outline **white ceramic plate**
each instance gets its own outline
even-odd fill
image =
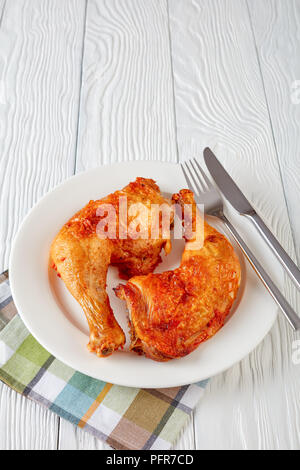
[[[66,289],[63,283],[49,267],[49,249],[52,240],[63,224],[79,209],[91,199],[98,199],[124,186],[138,176],[149,177],[157,181],[162,191],[173,193],[187,186],[179,165],[153,162],[133,162],[101,167],[78,175],[69,179],[44,197],[32,210],[24,221],[14,242],[10,263],[10,278],[13,297],[18,310],[26,326],[40,343],[57,358],[78,371],[101,380],[116,384],[134,387],[153,388],[178,386],[199,381],[218,374],[239,361],[255,348],[268,332],[276,318],[277,308],[252,269],[245,261],[236,247],[242,266],[243,279],[238,298],[233,311],[222,330],[187,357],[165,363],[158,363],[137,355],[126,350],[115,353],[108,358],[101,359],[87,351],[88,329],[84,315],[79,306]],[[277,272],[277,282],[282,283],[281,272],[272,256],[248,221],[226,206],[229,217],[273,277]],[[120,282],[116,269],[111,268],[109,273],[108,290],[114,312],[123,329],[127,331],[125,303],[115,297],[112,288]],[[158,271],[175,268],[179,263],[184,242],[180,241],[175,243],[172,254],[165,258]],[[213,221],[215,227],[222,231],[223,226]]]

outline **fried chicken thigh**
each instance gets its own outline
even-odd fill
[[[118,265],[121,276],[126,279],[132,276],[145,275],[152,272],[161,259],[160,254],[163,247],[167,255],[170,250],[170,238],[163,238],[160,229],[157,239],[145,238],[136,239],[130,236],[124,238],[124,228],[129,228],[136,215],[130,212],[130,207],[141,202],[148,210],[152,204],[167,204],[171,207],[170,202],[163,198],[157,185],[152,179],[137,178],[135,182],[131,183],[122,190],[114,193],[103,199],[96,201],[91,201],[64,225],[52,243],[50,255],[54,267],[70,292],[81,306],[86,316],[90,331],[89,350],[102,357],[110,355],[113,351],[123,347],[125,340],[125,335],[114,317],[106,290],[106,277],[109,264]],[[99,222],[107,215],[106,209],[108,204],[114,206],[117,231],[113,237],[98,235]],[[146,233],[149,227],[149,213],[139,220],[139,232],[144,228]],[[121,221],[119,200],[126,197],[126,219]],[[172,221],[172,211],[170,211],[170,224]]]
[[[204,221],[204,232],[200,246],[197,236],[191,237],[186,243],[180,267],[173,271],[134,277],[125,285],[119,285],[116,290],[117,296],[127,302],[131,331],[131,349],[156,361],[164,361],[185,356],[197,348],[200,343],[209,339],[222,327],[236,297],[240,282],[241,275],[239,261],[229,241],[221,234]],[[194,201],[193,192],[183,189],[179,194],[173,196],[173,201],[180,204],[182,209],[186,203],[193,209],[185,218],[185,236],[188,225],[196,229],[196,216],[200,221],[200,215]]]

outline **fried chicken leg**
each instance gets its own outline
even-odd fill
[[[229,241],[216,230],[204,221],[204,238],[201,247],[197,236],[187,240],[180,267],[173,271],[134,277],[125,285],[119,285],[115,291],[117,296],[127,302],[131,329],[131,349],[156,361],[164,361],[185,356],[197,348],[200,343],[210,338],[222,327],[236,297],[241,277],[239,261]],[[184,210],[184,204],[189,204],[193,209],[185,220],[185,236],[188,225],[196,229],[196,217],[201,217],[194,201],[193,192],[183,189],[179,194],[173,196],[173,201],[180,204]]]
[[[120,216],[120,198],[126,198],[127,207],[125,223],[127,230],[137,214],[130,212],[130,207],[141,202],[148,210],[152,204],[167,204],[171,207],[169,202],[163,198],[157,185],[152,179],[137,178],[135,182],[131,183],[122,190],[114,193],[103,199],[96,201],[91,201],[64,225],[52,243],[50,255],[54,267],[70,292],[81,306],[86,316],[90,331],[89,350],[102,357],[110,355],[113,351],[123,347],[125,340],[125,336],[113,314],[106,291],[106,279],[108,267],[111,263],[118,266],[122,277],[127,279],[132,276],[149,274],[161,260],[160,253],[162,248],[168,253],[171,247],[169,238],[163,238],[161,229],[156,239],[147,238],[135,239],[128,235],[126,239],[121,232],[125,228]],[[99,223],[105,215],[108,204],[114,207],[117,231],[114,237],[101,238],[98,231]],[[139,221],[139,230],[151,227],[150,212],[144,215]],[[173,216],[170,209],[170,224]],[[99,216],[99,210],[104,209]]]

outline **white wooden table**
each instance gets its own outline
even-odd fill
[[[299,216],[300,176],[300,0],[0,0],[0,253],[1,271],[7,268],[12,239],[23,217],[43,194],[74,173],[109,162],[139,159],[177,161],[201,154],[204,145],[213,148],[257,209],[294,259],[300,261],[300,220]],[[281,317],[264,341],[250,356],[225,373],[211,380],[205,396],[176,447],[182,449],[300,449],[300,366],[292,363],[293,342],[296,338]],[[104,449],[106,445],[0,384],[0,449]],[[290,282],[285,280],[285,293],[300,311],[300,301]]]

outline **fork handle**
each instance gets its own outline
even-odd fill
[[[300,319],[296,313],[279,290],[257,259],[243,240],[231,223],[223,213],[220,217],[240,247],[250,263],[269,292],[294,330],[296,331],[300,330]]]
[[[257,213],[246,215],[252,221],[259,232],[272,250],[299,290],[300,290],[300,271],[296,265],[283,248],[265,224]]]

